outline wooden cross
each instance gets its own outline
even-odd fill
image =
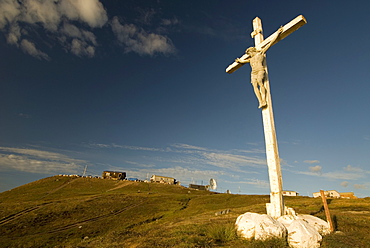
[[[262,112],[264,132],[265,137],[266,153],[270,185],[270,203],[266,203],[267,214],[275,218],[279,217],[285,214],[285,208],[282,193],[282,177],[280,164],[280,160],[278,152],[278,146],[276,136],[274,120],[270,90],[269,81],[267,74],[267,66],[265,66],[265,71],[264,86],[266,90],[266,106],[262,108]],[[260,18],[256,17],[253,21],[253,26],[254,30],[251,35],[255,42],[255,47],[257,51],[260,51],[267,46],[272,46],[292,33],[302,26],[307,23],[306,19],[301,15],[300,15],[282,27],[284,28],[278,35],[277,31],[266,39],[264,39],[262,32],[262,24]],[[227,67],[226,72],[231,74],[245,64],[234,62]],[[246,60],[250,58],[249,54],[245,54],[239,59]]]

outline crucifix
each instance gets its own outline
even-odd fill
[[[285,208],[282,193],[282,178],[275,127],[270,90],[265,52],[273,45],[295,31],[302,26],[307,23],[306,19],[301,15],[281,27],[274,33],[265,40],[262,33],[262,26],[261,19],[257,17],[253,20],[253,27],[254,29],[251,35],[255,43],[255,47],[251,47],[247,49],[244,55],[237,59],[227,67],[226,72],[230,74],[237,70],[246,63],[250,63],[251,69],[251,81],[254,91],[259,103],[259,108],[262,108],[262,113],[266,150],[266,154],[270,185],[270,203],[266,203],[267,214],[275,218],[279,217],[285,214]]]

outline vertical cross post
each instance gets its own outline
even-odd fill
[[[262,114],[264,131],[266,151],[266,154],[268,169],[270,185],[270,203],[266,203],[267,214],[275,218],[279,217],[284,215],[284,205],[282,193],[282,178],[279,154],[275,128],[269,82],[268,76],[267,65],[265,65],[266,73],[264,84],[266,91],[266,98],[267,106],[264,108],[262,108]],[[256,17],[253,21],[253,25],[254,31],[252,32],[252,36],[255,42],[255,47],[259,47],[257,46],[265,40],[262,33],[262,23],[260,18]]]

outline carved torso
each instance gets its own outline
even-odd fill
[[[265,58],[264,54],[260,53],[256,53],[253,57],[251,57],[250,61],[250,65],[252,70],[252,74],[254,71],[254,73],[258,72],[263,71],[265,70],[264,63]]]

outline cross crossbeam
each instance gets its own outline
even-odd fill
[[[278,38],[272,45],[276,44],[276,43],[285,38],[298,29],[307,23],[306,18],[302,15],[300,15],[285,25],[283,27],[283,32],[280,34]],[[259,50],[263,49],[265,46],[269,44],[276,34],[276,32],[272,34],[261,43],[257,45],[256,44],[256,49]],[[230,74],[232,73],[244,65],[244,64],[234,62],[226,68],[226,72]],[[261,30],[257,30],[257,32],[253,31],[252,34],[253,38],[258,33],[263,31]],[[245,54],[240,58],[243,59],[247,59],[250,57],[246,54]]]

